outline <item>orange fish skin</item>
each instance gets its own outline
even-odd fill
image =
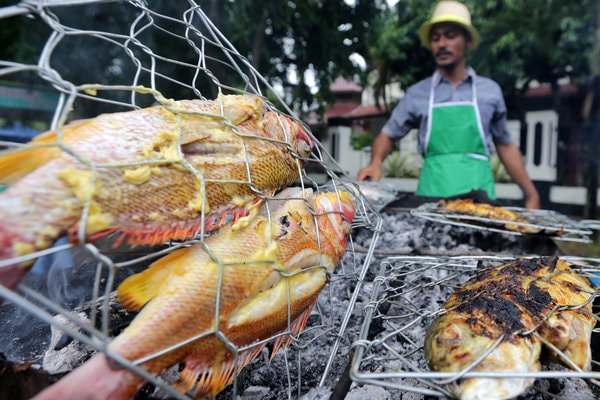
[[[309,156],[313,142],[300,124],[267,108],[261,97],[248,95],[224,95],[212,101],[197,100],[171,101],[164,105],[127,112],[101,115],[92,119],[74,122],[55,132],[44,133],[23,149],[0,155],[0,183],[12,183],[0,197],[0,261],[47,248],[70,230],[71,237],[92,240],[120,231],[130,245],[157,245],[169,240],[183,240],[203,231],[210,231],[224,222],[249,214],[257,204],[257,191],[268,196],[298,179],[303,164],[302,159]],[[27,265],[11,268],[0,267],[0,283],[13,287]],[[85,205],[89,206],[87,217],[81,218]]]
[[[237,372],[260,352],[264,343],[239,354],[235,367],[236,358],[217,334],[236,347],[248,346],[288,330],[294,333],[301,331],[321,289],[327,282],[327,276],[339,263],[343,255],[355,209],[348,193],[312,194],[311,190],[291,188],[285,190],[273,200],[268,199],[257,215],[242,226],[227,225],[204,240],[205,248],[200,244],[177,250],[157,261],[148,269],[125,280],[118,289],[119,298],[124,306],[133,310],[143,307],[132,323],[110,343],[108,349],[130,360],[136,360],[159,352],[190,338],[202,336],[194,341],[140,364],[148,373],[157,374],[174,365],[184,361],[185,367],[174,387],[183,392],[191,390],[197,398],[214,396],[233,380]],[[104,354],[93,358],[39,395],[36,400],[67,398],[73,394],[94,399],[130,399],[145,381],[127,369],[111,369]],[[280,337],[274,346],[286,345],[288,338]],[[103,383],[99,386],[91,384],[88,389],[87,378]],[[219,309],[214,301],[219,298]]]

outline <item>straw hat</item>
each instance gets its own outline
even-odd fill
[[[472,50],[479,44],[479,33],[471,24],[471,17],[469,11],[465,5],[456,1],[440,1],[436,6],[430,20],[421,25],[419,29],[419,36],[423,45],[428,48],[430,48],[429,37],[430,28],[435,24],[443,22],[450,22],[458,24],[468,31],[471,35],[472,44],[471,49]]]

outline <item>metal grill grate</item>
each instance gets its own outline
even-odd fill
[[[30,82],[41,90],[52,93],[58,101],[53,111],[45,116],[49,127],[59,133],[55,146],[69,152],[93,170],[140,166],[136,163],[103,164],[92,161],[62,141],[61,130],[71,121],[107,113],[135,110],[157,104],[169,105],[175,92],[179,98],[210,100],[222,94],[254,94],[262,98],[269,109],[300,123],[311,136],[309,128],[298,119],[280,95],[214,25],[195,1],[179,2],[177,7],[163,7],[175,13],[168,14],[142,1],[117,2],[63,1],[25,1],[17,5],[0,9],[0,18],[26,18],[47,26],[49,33],[35,64],[26,64],[10,60],[0,60],[0,80],[13,83]],[[105,348],[114,334],[111,330],[123,311],[114,300],[114,290],[123,278],[146,267],[149,263],[177,249],[205,241],[201,235],[186,243],[169,242],[158,249],[113,247],[110,241],[76,246],[66,243],[23,257],[0,261],[0,268],[25,260],[53,256],[57,260],[67,252],[73,261],[72,269],[56,264],[46,273],[28,277],[14,291],[0,285],[0,295],[8,300],[3,316],[16,326],[5,330],[3,341],[23,342],[21,335],[30,319],[21,320],[19,312],[24,310],[46,325],[67,333],[89,351],[105,352],[125,367],[137,373],[174,398],[190,398],[177,392],[162,380],[145,372],[139,365],[143,360],[126,360]],[[310,385],[324,384],[337,354],[347,343],[344,333],[372,255],[354,255],[350,236],[347,253],[338,268],[332,273],[304,332],[293,339],[291,349],[279,353],[282,380],[285,384],[279,397],[299,397],[307,380],[302,353],[311,347],[326,348],[327,354],[313,369]],[[350,191],[358,208],[352,226],[373,231],[372,247],[376,244],[381,222],[378,214],[350,180],[335,173],[341,169],[317,140],[312,152],[294,185],[319,191]],[[16,350],[10,353],[19,361],[43,362],[39,347],[32,351],[23,343],[20,360]],[[94,29],[94,14],[114,17],[111,31]],[[247,181],[221,179],[220,184],[246,184],[252,186],[258,196],[267,199],[270,195],[255,188],[250,176]],[[178,164],[193,173],[203,185],[207,183],[200,173],[185,163],[179,146]],[[90,212],[88,206],[81,215],[80,226],[86,226]],[[227,395],[235,398],[239,394],[237,378]],[[11,142],[1,142],[9,151],[22,146]],[[349,298],[340,299],[334,294],[336,289],[349,294]],[[208,116],[224,121],[223,111]],[[321,171],[322,177],[306,173],[308,169]],[[77,236],[83,242],[85,231],[80,229]],[[289,146],[291,140],[287,137],[280,143]],[[291,334],[290,326],[282,335]],[[246,348],[233,348],[236,353]]]
[[[427,367],[423,348],[425,335],[434,318],[438,315],[441,306],[455,289],[473,276],[478,268],[478,263],[483,266],[498,265],[516,259],[511,257],[470,256],[454,257],[401,257],[384,258],[374,280],[370,302],[363,308],[364,318],[359,340],[354,343],[355,349],[351,372],[352,379],[359,384],[380,386],[416,396],[451,396],[444,386],[461,378],[476,377],[513,378],[536,377],[535,385],[521,398],[526,399],[573,398],[592,398],[597,397],[600,374],[597,370],[600,362],[596,347],[592,348],[592,372],[575,372],[557,364],[550,364],[537,373],[492,373],[462,371],[457,373],[433,372]],[[582,276],[593,278],[599,273],[600,260],[580,257],[561,257]],[[592,334],[592,344],[600,334],[596,327]],[[577,390],[568,395],[568,390]]]
[[[557,240],[587,243],[592,242],[589,237],[592,233],[592,225],[583,221],[578,222],[562,214],[552,210],[529,210],[518,207],[503,207],[507,210],[515,212],[527,222],[518,222],[510,220],[471,215],[446,210],[437,203],[426,203],[410,211],[414,215],[432,221],[508,234],[517,235],[526,235],[528,234],[505,228],[507,224],[519,227],[523,229],[533,229],[540,232],[536,234],[547,236]]]

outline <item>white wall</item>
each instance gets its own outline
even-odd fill
[[[527,135],[527,153],[525,157],[526,168],[532,180],[547,181],[554,182],[557,176],[556,165],[558,133],[558,115],[555,111],[549,110],[544,111],[535,111],[526,113]],[[539,160],[535,160],[534,153],[536,146],[536,139],[541,141],[537,144],[540,151],[540,155]],[[540,130],[541,135],[536,135],[536,129]]]
[[[370,159],[370,152],[366,152],[361,150],[358,151],[353,149],[350,142],[351,134],[351,128],[343,126],[337,126],[328,128],[328,139],[323,142],[324,147],[329,151],[332,156],[337,162],[340,168],[351,178],[356,178],[358,171],[369,163]]]

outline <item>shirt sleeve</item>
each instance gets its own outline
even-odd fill
[[[493,89],[483,93],[493,93],[492,97],[494,106],[492,111],[488,129],[492,139],[495,144],[507,144],[512,142],[513,138],[508,128],[507,121],[507,109],[501,88],[496,82],[489,80],[488,82]]]
[[[407,135],[413,128],[419,128],[420,116],[415,111],[419,107],[414,103],[418,102],[418,96],[415,96],[416,87],[412,87],[407,90],[405,95],[393,110],[391,115],[382,128],[383,133],[392,139],[400,139]]]

